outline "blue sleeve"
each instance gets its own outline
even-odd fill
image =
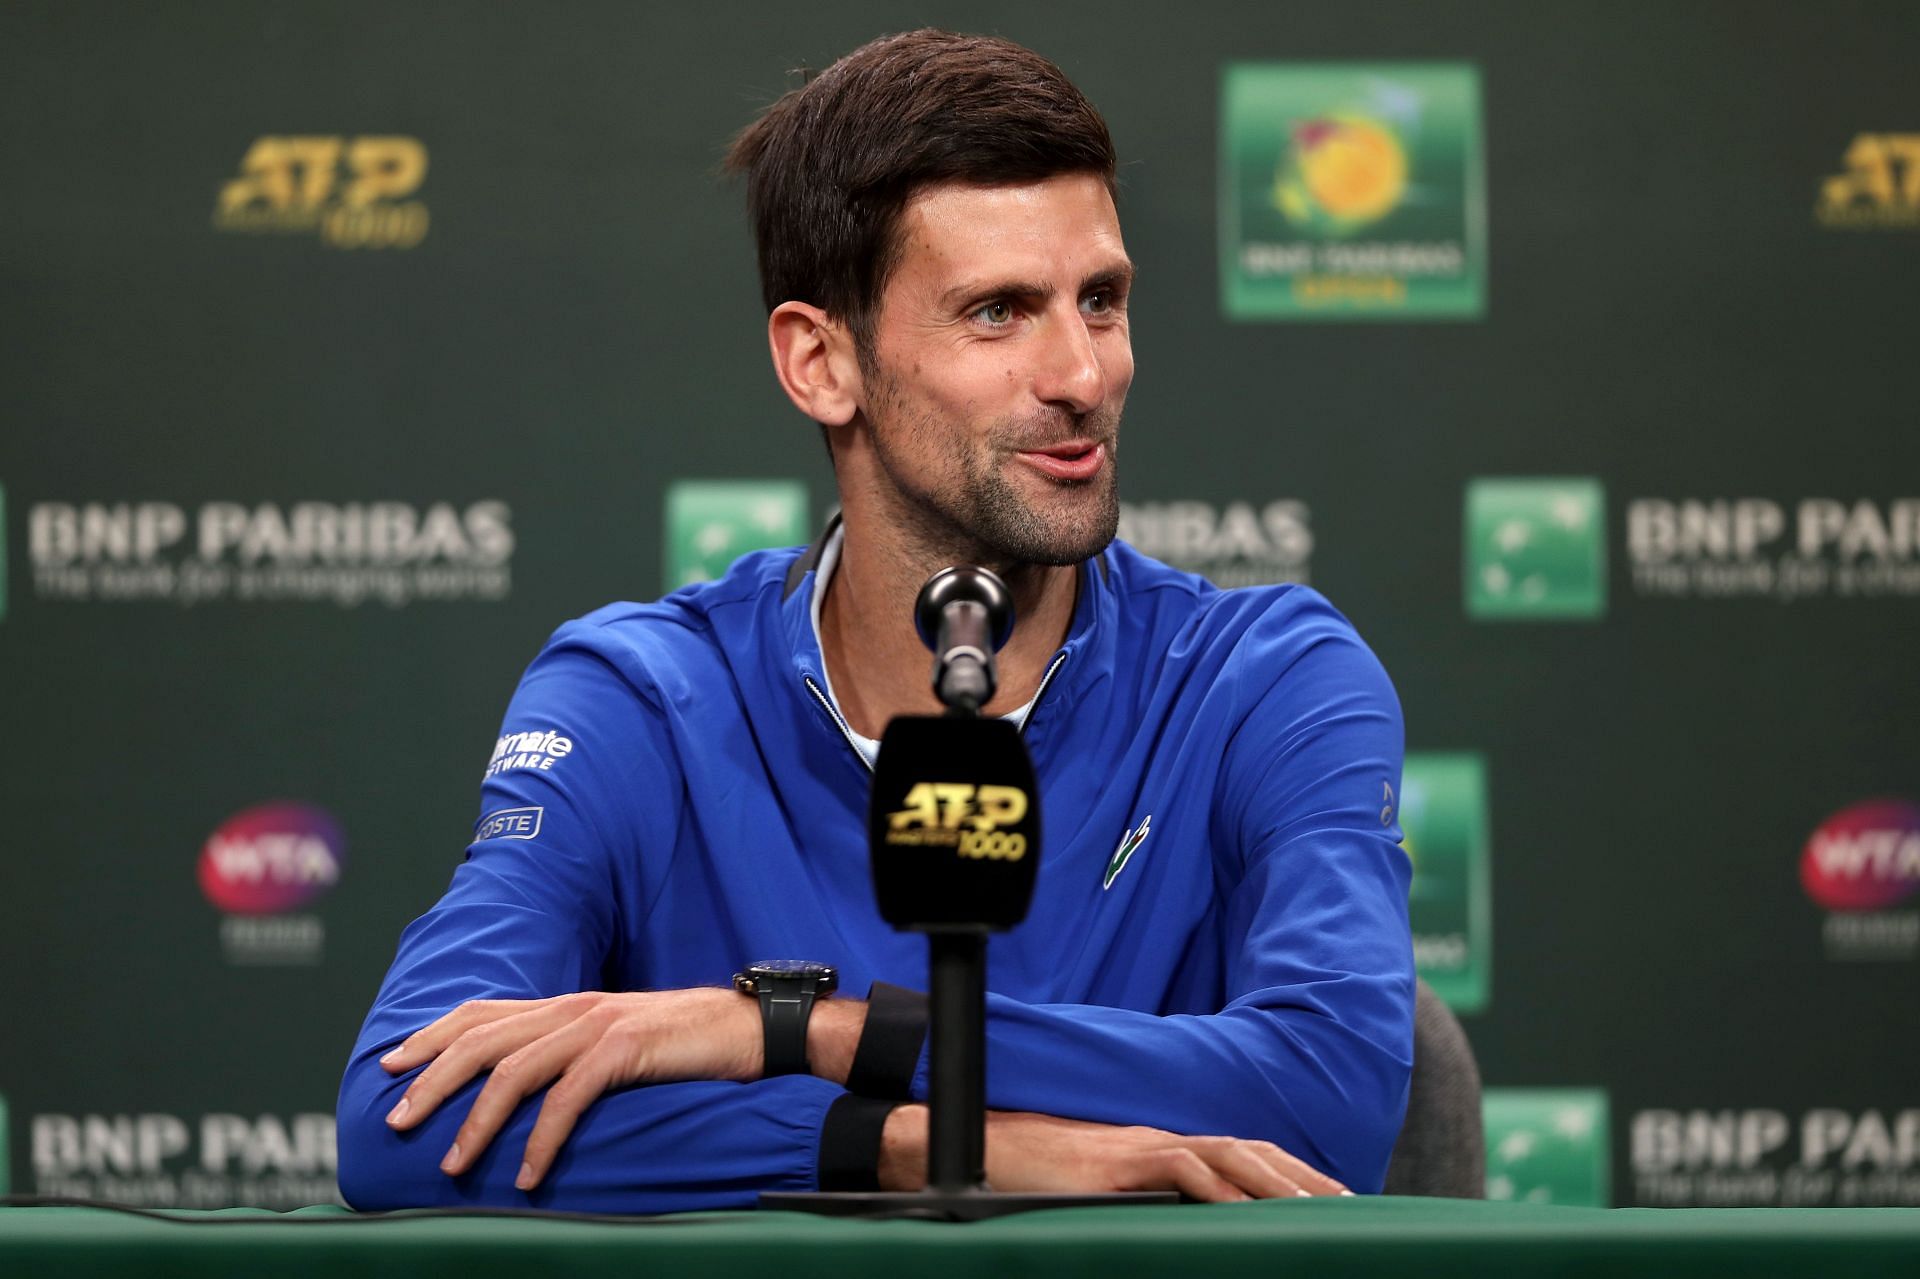
[[[482,820],[444,898],[408,928],[348,1063],[338,1102],[339,1179],[343,1197],[358,1209],[472,1204],[633,1213],[752,1206],[760,1189],[815,1189],[820,1132],[828,1109],[844,1090],[808,1075],[751,1083],[685,1081],[609,1092],[586,1111],[543,1184],[529,1196],[512,1185],[544,1091],[522,1105],[473,1170],[454,1180],[437,1169],[485,1076],[450,1097],[428,1121],[402,1135],[383,1122],[412,1076],[389,1077],[376,1060],[405,1037],[468,1000],[536,998],[607,987],[607,973],[617,969],[627,915],[644,901],[634,831],[674,829],[671,807],[680,803],[673,771],[649,729],[654,721],[643,696],[601,656],[567,640],[565,629],[528,671],[514,697],[483,786]]]
[[[1383,669],[1344,619],[1323,603],[1305,627],[1281,636],[1250,629],[1236,654],[1252,708],[1227,749],[1212,812],[1216,861],[1241,869],[1237,884],[1220,903],[1226,999],[1216,1014],[1172,1015],[1080,1004],[1028,1004],[989,995],[988,1105],[1108,1123],[1149,1125],[1188,1135],[1226,1135],[1269,1140],[1360,1192],[1378,1192],[1403,1118],[1411,1067],[1414,978],[1407,909],[1410,868],[1396,821],[1404,736],[1398,701]],[[913,1095],[926,1096],[926,1060],[922,1057]]]

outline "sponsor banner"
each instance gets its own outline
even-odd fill
[[[1920,954],[1920,904],[1912,901],[1920,889],[1920,806],[1898,799],[1879,799],[1856,804],[1828,818],[1807,840],[1799,861],[1800,882],[1809,899],[1824,910],[1823,940],[1829,959],[1845,961],[1909,960]]]
[[[1600,480],[1588,477],[1544,477],[1540,478],[1477,478],[1466,489],[1464,526],[1466,614],[1477,620],[1581,620],[1601,618],[1607,609],[1604,494]]]
[[[1484,1010],[1490,997],[1491,955],[1490,855],[1485,760],[1477,754],[1410,753],[1405,760],[1400,805],[1403,844],[1413,865],[1409,910],[1417,972],[1450,1007],[1462,1013]]]
[[[1662,1207],[1920,1206],[1920,1109],[1813,1107],[1798,1111],[1775,1109],[1644,1109],[1634,1115],[1629,1128],[1634,1202]]]
[[[1600,1207],[1611,1206],[1609,1098],[1601,1089],[1488,1088],[1482,1097],[1487,1155],[1487,1199]]]
[[[751,551],[802,544],[809,540],[806,486],[796,480],[721,480],[717,481],[677,481],[669,487],[665,507],[665,555],[664,578],[667,591],[721,577],[736,558]]]
[[[345,609],[375,602],[396,608],[425,601],[504,601],[511,591],[511,561],[515,546],[510,507],[503,501],[412,503],[382,501],[208,502],[192,508],[161,500],[110,502],[37,501],[28,511],[29,556],[34,595],[40,600],[77,603],[167,602],[186,607],[208,604],[331,603]]]
[[[1784,603],[1813,598],[1860,599],[1920,596],[1920,498],[1889,499],[1813,497],[1784,501],[1763,497],[1669,499],[1642,497],[1627,505],[1627,548],[1634,592],[1649,598],[1768,598]]]
[[[1306,584],[1311,581],[1311,556],[1314,544],[1309,505],[1299,500],[1277,499],[1262,502],[1240,500],[1220,504],[1191,500],[1121,504],[1118,537],[1148,555],[1181,570],[1202,575],[1223,588],[1290,582]]]
[[[1814,212],[1818,222],[1827,228],[1845,230],[1920,230],[1920,135],[1864,132],[1856,135],[1842,156],[1843,171],[1822,180]]]
[[[311,1112],[283,1116],[210,1113],[196,1116],[168,1113],[116,1114],[38,1114],[31,1121],[31,1164],[35,1195],[103,1200],[134,1207],[202,1209],[247,1206],[282,1209],[338,1202],[334,1115]]]
[[[1476,318],[1485,312],[1486,235],[1480,92],[1477,68],[1464,63],[1239,63],[1228,66],[1223,78],[1220,174],[1222,307],[1229,318],[1274,320]]]
[[[426,237],[431,219],[426,204],[414,197],[425,180],[428,164],[427,147],[417,138],[404,136],[265,135],[254,140],[240,160],[238,174],[220,186],[211,222],[217,232],[252,235],[316,236],[321,244],[335,248],[414,248]]]
[[[340,826],[328,812],[307,804],[276,802],[250,808],[226,820],[203,845],[197,876],[204,896],[223,913],[220,934],[226,961],[237,966],[310,965],[320,962],[325,928],[316,915],[301,913],[337,884],[344,860],[345,837]]]

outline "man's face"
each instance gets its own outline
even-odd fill
[[[900,260],[881,297],[864,406],[890,517],[916,532],[926,547],[1000,565],[1077,563],[1111,542],[1117,525],[1116,435],[1133,370],[1126,306],[1132,273],[1111,199],[1099,177],[1075,173],[1017,186],[942,185],[917,194],[902,212]]]

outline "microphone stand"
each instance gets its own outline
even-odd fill
[[[1024,918],[1035,878],[1039,849],[1038,794],[1029,757],[1011,723],[983,720],[980,711],[995,692],[994,654],[1012,630],[1011,600],[1004,584],[987,570],[961,566],[937,572],[919,594],[915,622],[936,656],[933,683],[945,716],[898,716],[888,725],[875,771],[870,823],[875,851],[875,882],[883,916],[897,928],[926,933],[929,953],[929,1112],[926,1190],[907,1192],[765,1192],[759,1206],[841,1216],[893,1216],[968,1222],[1042,1208],[1178,1203],[1173,1191],[1105,1193],[1002,1193],[985,1181],[986,944],[989,931],[1009,928]],[[1021,852],[1002,862],[915,842],[907,855],[887,851],[888,814],[927,782],[981,781],[980,795],[994,789],[1019,801],[1008,819],[1020,830]]]

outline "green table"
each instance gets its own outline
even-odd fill
[[[957,1274],[1115,1277],[1128,1274],[1285,1275],[1417,1274],[1423,1276],[1535,1273],[1614,1276],[1624,1274],[1920,1275],[1920,1209],[1598,1209],[1423,1199],[1355,1198],[1171,1207],[1057,1210],[969,1225],[901,1221],[851,1222],[780,1213],[686,1215],[635,1222],[590,1222],[464,1217],[356,1217],[342,1210],[179,1212],[160,1220],[83,1208],[0,1208],[0,1275],[38,1278],[68,1275],[288,1276],[523,1279],[552,1275],[721,1277],[775,1272],[783,1279],[877,1276],[928,1279]]]

